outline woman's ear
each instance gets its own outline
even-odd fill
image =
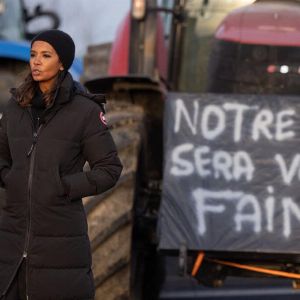
[[[64,67],[61,61],[59,59],[60,68],[59,69],[60,71],[64,71]]]

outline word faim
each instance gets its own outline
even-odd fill
[[[290,197],[284,197],[280,201],[276,201],[274,194],[274,189],[271,185],[267,188],[269,195],[266,199],[260,200],[255,196],[251,194],[247,194],[241,191],[224,190],[222,191],[213,191],[200,188],[195,189],[192,193],[195,203],[198,219],[198,230],[200,235],[204,235],[207,230],[206,220],[209,215],[213,215],[221,217],[226,211],[230,205],[230,202],[234,202],[234,206],[235,208],[232,217],[235,225],[234,230],[239,233],[244,227],[251,228],[251,232],[258,233],[262,232],[264,223],[266,232],[274,232],[274,221],[276,216],[278,223],[278,216],[275,215],[275,205],[281,205],[282,215],[280,216],[281,220],[282,235],[287,238],[292,234],[292,224],[293,220],[300,222],[300,209],[297,203]]]

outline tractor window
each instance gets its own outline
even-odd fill
[[[254,2],[254,0],[187,0],[186,5],[186,16],[187,14],[183,48],[183,55],[180,69],[179,80],[179,85],[178,89],[181,91],[198,92],[204,92],[207,84],[207,71],[213,37],[216,29],[220,23],[229,12],[234,9]]]
[[[294,47],[247,44],[237,44],[232,42],[215,40],[214,45],[214,50],[212,51],[211,58],[208,70],[209,77],[208,84],[208,92],[249,94],[289,94],[300,95],[300,47]]]
[[[2,5],[2,11],[0,14],[0,39],[19,40],[23,38],[24,36],[24,26],[22,18],[22,13],[23,13],[21,4],[19,0],[3,0],[5,1],[1,1]]]
[[[166,39],[168,39],[170,35],[171,25],[172,19],[172,15],[167,13],[161,13],[161,15],[164,25],[164,30]],[[159,4],[160,6],[171,9],[174,7],[174,0],[161,0]]]
[[[171,36],[172,20],[172,15],[169,13],[164,12],[160,12],[159,15],[160,18],[162,22],[164,35],[164,38],[165,46],[168,53],[170,49]],[[169,9],[173,9],[175,2],[175,0],[162,0],[158,1],[158,7],[163,7]]]

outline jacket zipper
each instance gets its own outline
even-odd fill
[[[35,148],[39,134],[43,126],[43,124],[40,125],[40,118],[38,118],[37,126],[37,130],[35,129],[34,122],[31,111],[27,110],[31,119],[33,132],[33,141],[31,146],[27,154],[27,157],[30,157],[29,177],[28,180],[28,208],[27,213],[28,219],[26,231],[26,239],[23,254],[8,284],[1,296],[2,298],[6,294],[12,282],[16,275],[23,260],[27,258],[28,252],[29,240],[31,225],[31,191],[33,171],[34,164],[35,158]],[[29,300],[28,291],[28,263],[26,263],[26,273],[25,277],[26,285],[26,300]],[[58,87],[55,92],[53,103],[55,102],[58,92]],[[54,105],[52,104],[50,107],[46,108],[47,111],[49,109]]]
[[[23,258],[26,259],[28,254],[28,250],[30,238],[31,224],[31,207],[32,203],[31,198],[32,182],[33,176],[33,172],[35,160],[35,155],[36,153],[35,148],[39,134],[41,130],[43,125],[39,125],[39,120],[38,118],[37,130],[34,129],[33,136],[33,140],[30,149],[27,154],[27,157],[30,157],[29,167],[28,186],[28,202],[27,217],[28,223],[27,221],[26,238],[25,245],[23,254]],[[25,277],[26,283],[26,299],[28,300],[29,299],[28,292],[28,263],[26,263],[26,273]]]

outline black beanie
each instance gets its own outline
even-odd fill
[[[65,70],[68,70],[71,66],[73,62],[75,54],[75,45],[73,39],[66,33],[60,30],[54,29],[52,30],[47,30],[40,33],[33,38],[31,42],[31,48],[35,41],[43,41],[48,43],[54,48],[58,55],[63,66],[64,66]]]

